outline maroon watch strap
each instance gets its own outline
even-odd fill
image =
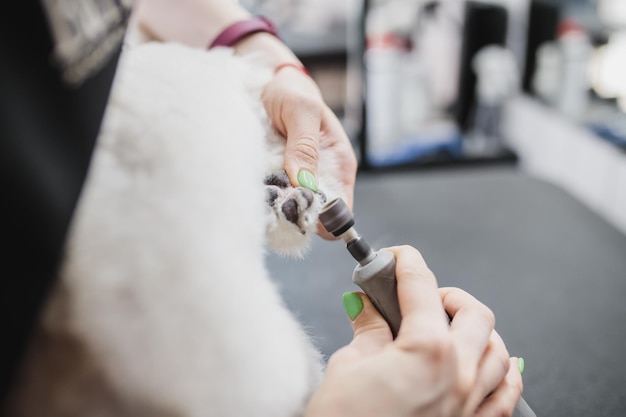
[[[210,45],[208,49],[220,46],[231,47],[240,40],[245,37],[254,33],[261,32],[266,32],[280,38],[275,25],[268,19],[262,16],[257,16],[248,20],[236,22],[224,29],[213,41]]]

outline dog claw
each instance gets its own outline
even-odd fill
[[[310,208],[313,203],[314,199],[314,195],[312,191],[310,189],[306,188],[299,188],[299,191],[305,199],[307,203],[306,208]]]

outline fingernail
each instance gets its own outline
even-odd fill
[[[343,304],[346,312],[352,321],[361,313],[364,307],[363,302],[360,296],[353,292],[347,292],[343,294]]]
[[[303,169],[299,171],[297,178],[298,182],[301,186],[309,189],[315,192],[319,191],[318,190],[317,182],[314,175],[308,170]]]
[[[525,362],[524,358],[520,357],[519,357],[517,361],[518,363],[518,367],[520,374],[523,374],[525,366]]]

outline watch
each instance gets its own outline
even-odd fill
[[[233,23],[222,31],[213,41],[210,45],[208,49],[220,46],[231,47],[245,37],[258,32],[264,32],[269,33],[280,39],[275,24],[268,19],[262,16],[257,16],[250,19]]]

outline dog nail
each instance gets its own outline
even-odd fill
[[[314,200],[314,195],[312,191],[306,188],[299,188],[299,191],[301,194],[305,199],[307,203],[306,208],[312,207],[311,206]]]

